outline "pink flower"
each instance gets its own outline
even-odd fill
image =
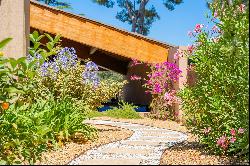
[[[147,85],[151,85],[152,83],[151,79],[150,81],[149,79],[146,83]]]
[[[217,145],[224,149],[224,150],[227,149],[228,145],[228,141],[225,135],[221,137],[217,140]]]
[[[171,98],[171,96],[167,91],[164,96],[164,100],[170,100]]]
[[[226,142],[226,136],[224,136],[220,137],[217,141],[217,145],[221,146],[223,144]]]
[[[133,75],[129,78],[132,80],[141,80],[141,77],[139,76]]]
[[[206,128],[204,129],[204,133],[207,134],[211,131],[211,127]]]
[[[243,134],[245,130],[243,128],[239,128],[238,131],[238,133]]]
[[[174,55],[174,59],[177,60],[178,60],[180,56],[179,52],[176,52]]]
[[[188,52],[191,53],[193,52],[194,48],[194,46],[192,45],[190,46],[188,46]]]
[[[241,12],[244,12],[245,10],[245,5],[243,4],[241,4],[240,7],[239,7]]]
[[[234,135],[235,137],[236,133],[235,129],[231,129],[231,130],[230,132],[233,137]]]
[[[159,83],[155,83],[155,84],[153,88],[153,93],[157,94],[162,92],[162,89]]]
[[[194,31],[194,32],[198,33],[202,31],[200,30],[205,26],[202,24],[196,24]]]
[[[213,16],[216,18],[217,16],[218,18],[218,13],[219,12],[215,11]]]
[[[236,140],[235,136],[234,138],[233,136],[230,140],[231,143],[234,143]]]
[[[214,25],[212,28],[212,29],[214,32],[218,32],[219,30],[218,26]]]
[[[193,37],[194,36],[192,31],[188,31],[188,35],[189,37]]]
[[[137,60],[136,59],[132,59],[132,62],[130,66],[131,67],[141,64],[143,63],[141,62],[140,62]]]

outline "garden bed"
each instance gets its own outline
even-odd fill
[[[141,124],[162,128],[178,131],[188,134],[188,140],[183,143],[174,146],[166,150],[162,155],[160,164],[163,165],[223,165],[242,164],[246,164],[247,162],[240,161],[234,157],[230,157],[213,155],[206,153],[203,146],[199,144],[196,137],[190,133],[188,131],[186,127],[176,122],[168,120],[165,121],[161,120],[157,120],[148,118],[138,119],[116,119],[108,117],[97,117],[93,119],[104,120],[108,120],[126,122]]]
[[[129,137],[133,134],[133,132],[129,130],[123,129],[116,127],[101,125],[95,125],[99,132],[99,136],[98,139],[81,144],[72,142],[68,143],[64,146],[61,148],[57,150],[50,151],[43,153],[41,162],[37,162],[36,165],[65,165],[72,160],[78,156],[85,153],[87,150],[106,144],[124,139],[128,138]]]

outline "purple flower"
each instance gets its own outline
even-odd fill
[[[99,70],[98,67],[94,62],[90,61],[88,62],[87,62],[85,66],[87,68],[84,70],[91,71],[98,71]]]
[[[100,80],[98,76],[97,71],[99,70],[97,65],[94,62],[90,61],[91,62],[87,62],[85,66],[85,70],[82,74],[83,82],[84,83],[88,84],[89,83],[93,85],[95,87],[96,87],[100,84]]]

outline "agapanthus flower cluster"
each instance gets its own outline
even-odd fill
[[[62,49],[58,52],[57,56],[55,56],[54,60],[60,68],[61,70],[65,71],[70,69],[76,67],[77,61],[77,57],[75,49],[73,47],[71,48],[66,47]]]
[[[27,60],[30,62],[36,60],[37,60],[36,65],[38,74],[42,77],[50,78],[52,79],[56,79],[59,72],[62,71],[67,71],[75,67],[77,63],[77,57],[76,52],[74,48],[70,48],[67,47],[63,48],[55,55],[55,56],[52,60],[48,60],[44,59],[44,61],[41,65],[40,62],[40,61],[43,57],[39,54],[35,54],[34,56],[28,55]]]
[[[82,73],[83,83],[88,84],[90,84],[94,86],[95,87],[97,87],[100,83],[100,79],[98,75],[98,71],[99,69],[98,67],[94,62],[90,61],[86,63],[85,67],[85,71]]]
[[[34,66],[36,68],[40,66],[40,64],[39,59],[40,61],[43,57],[42,58],[41,54],[37,53],[35,53],[33,57],[30,53],[27,57],[27,61],[30,62],[32,62],[36,60],[37,61]]]

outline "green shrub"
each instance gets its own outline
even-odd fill
[[[109,79],[100,79],[98,66],[94,63],[90,61],[86,61],[86,65],[81,65],[77,58],[74,48],[59,48],[60,41],[60,37],[56,35],[55,40],[47,34],[46,35],[49,39],[51,44],[46,44],[48,51],[35,47],[37,45],[41,45],[40,41],[44,36],[39,36],[35,30],[31,36],[31,40],[33,43],[34,47],[30,50],[30,57],[31,61],[38,60],[44,62],[40,64],[37,70],[38,72],[38,77],[36,78],[40,84],[40,89],[44,88],[48,90],[53,93],[56,98],[61,98],[66,95],[78,100],[82,104],[90,106],[93,110],[101,106],[101,104],[106,102],[112,98],[116,97],[122,89],[126,82],[108,78]],[[52,56],[54,61],[51,62]]]
[[[104,113],[105,116],[116,118],[133,119],[140,119],[141,117],[135,110],[136,107],[137,109],[137,106],[132,105],[122,101],[121,103],[120,101],[118,108],[116,107],[114,107],[110,110],[108,110],[105,112]]]
[[[41,153],[47,150],[50,144],[55,147],[61,146],[64,141],[74,140],[75,134],[80,134],[86,140],[95,138],[97,136],[96,129],[90,126],[83,123],[85,116],[72,100],[67,98],[59,100],[55,100],[52,98],[49,100],[39,100],[35,103],[30,106],[26,105],[16,108],[12,105],[9,109],[3,112],[0,116],[0,136],[1,134],[0,143],[0,161],[4,164],[10,164],[23,162],[27,160],[30,164],[34,164],[39,158],[40,160]]]
[[[195,85],[191,87],[187,86],[180,94],[183,102],[183,107],[185,111],[186,121],[193,133],[199,136],[201,142],[207,145],[208,149],[217,154],[225,153],[234,155],[249,154],[249,93],[249,16],[248,5],[244,6],[241,1],[235,0],[232,5],[225,5],[223,8],[216,3],[213,4],[212,12],[216,18],[212,18],[215,24],[212,30],[206,31],[202,25],[197,25],[195,31],[197,38],[196,43],[188,49],[189,53],[193,53],[190,57],[193,68],[197,76],[197,81]]]
[[[113,108],[103,112],[93,111],[89,111],[85,112],[85,113],[88,118],[101,117],[103,116],[104,117],[121,118],[124,119],[138,119],[142,118],[139,114],[139,113],[135,111],[136,107],[137,109],[138,107],[127,103],[123,101],[121,101],[120,103],[119,101],[118,107],[111,107]]]

